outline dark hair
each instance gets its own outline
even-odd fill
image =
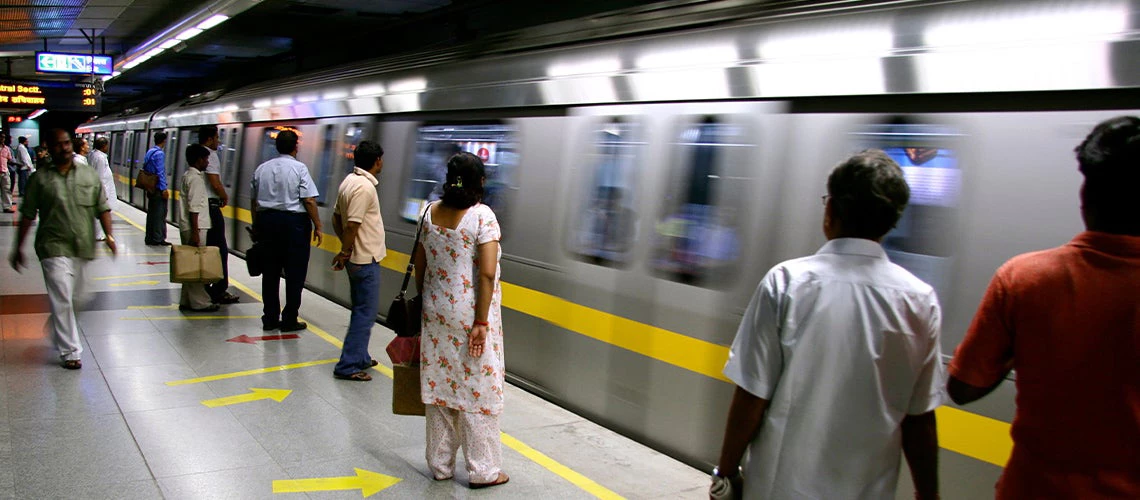
[[[101,150],[101,149],[109,144],[109,140],[105,137],[99,137],[94,140],[93,148],[97,150]]]
[[[23,144],[27,142],[27,138],[24,136],[19,136],[17,140],[19,144]]]
[[[159,131],[154,134],[154,144],[156,145],[161,144],[165,142],[168,136],[167,132]]]
[[[198,128],[198,143],[203,144],[212,138],[218,136],[218,127],[214,125],[203,125]]]
[[[72,141],[72,137],[70,133],[63,129],[56,128],[48,131],[47,137],[47,144],[49,148],[53,145],[57,144],[57,139],[60,133],[65,133],[68,137],[68,141]]]
[[[896,225],[908,202],[910,193],[903,172],[896,162],[880,150],[865,150],[852,156],[835,168],[829,176],[827,187],[831,199],[832,217],[837,218],[844,237],[853,237],[877,240],[889,232]]]
[[[291,154],[296,150],[299,138],[295,131],[287,129],[279,131],[276,138],[276,148],[279,153],[284,154]]]
[[[461,152],[450,157],[447,164],[446,182],[443,188],[443,195],[441,199],[443,204],[456,209],[466,209],[478,203],[483,198],[483,182],[485,175],[485,169],[482,160],[477,156],[468,152]]]
[[[1136,202],[1134,190],[1140,186],[1140,118],[1129,116],[1120,116],[1099,123],[1075,150],[1080,172],[1085,176],[1083,201],[1086,208],[1095,212],[1097,229],[1113,231],[1123,227],[1140,228],[1140,205]]]
[[[364,170],[370,170],[377,160],[382,157],[384,153],[383,148],[377,143],[370,141],[363,141],[354,149],[354,165]]]
[[[209,154],[209,151],[206,147],[199,144],[190,144],[185,150],[186,159],[188,163],[188,165],[192,167],[199,159],[208,158]]]

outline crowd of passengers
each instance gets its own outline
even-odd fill
[[[893,499],[901,461],[905,457],[918,499],[939,498],[936,410],[948,398],[963,406],[992,392],[1015,370],[1018,408],[1011,428],[1014,448],[996,488],[996,498],[1140,498],[1140,198],[1140,118],[1124,116],[1099,123],[1074,151],[1084,181],[1079,190],[1085,230],[1062,247],[1015,256],[997,270],[945,378],[940,344],[941,310],[934,288],[889,260],[880,243],[906,209],[910,192],[901,167],[880,150],[865,150],[835,166],[827,180],[822,229],[828,242],[813,255],[778,263],[759,283],[737,331],[723,374],[736,384],[709,498]],[[420,386],[426,410],[426,459],[435,480],[452,479],[457,450],[462,446],[472,489],[500,485],[510,479],[501,469],[499,417],[503,409],[504,361],[499,268],[501,232],[494,211],[482,202],[486,170],[479,156],[461,151],[447,159],[442,197],[424,207],[412,261],[423,301]],[[48,147],[26,182],[21,179],[18,234],[9,262],[18,271],[24,264],[22,245],[34,221],[39,218],[35,246],[51,300],[53,340],[65,368],[81,369],[75,298],[99,239],[115,254],[109,203],[115,196],[106,161],[107,141],[100,137],[89,160],[74,152],[70,133],[54,129],[47,136]],[[308,326],[297,319],[311,246],[320,246],[324,229],[317,210],[318,191],[306,165],[297,160],[298,134],[286,129],[276,135],[278,156],[259,165],[251,181],[252,236],[263,245],[264,330],[298,331]],[[381,145],[363,140],[354,151],[354,170],[340,183],[331,221],[340,248],[331,265],[349,276],[352,310],[335,378],[365,382],[378,362],[369,355],[369,341],[379,302],[380,262],[387,254],[376,186],[384,164]],[[206,126],[184,153],[190,169],[182,179],[182,244],[226,247],[222,209],[229,200],[217,174],[217,127]],[[148,193],[147,245],[165,245],[165,133],[157,132],[143,165],[162,182]],[[225,280],[213,286],[184,285],[180,308],[190,314],[237,301]],[[284,309],[279,300],[280,278],[286,281]]]

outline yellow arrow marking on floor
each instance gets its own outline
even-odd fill
[[[362,497],[366,498],[400,482],[400,478],[393,477],[362,469],[355,468],[356,476],[286,480],[273,480],[273,493],[291,493],[325,491],[350,490],[361,489]]]
[[[161,282],[157,280],[142,280],[138,281],[124,283],[114,283],[109,286],[116,287],[128,286],[141,285],[156,285]]]
[[[152,273],[138,274],[115,276],[102,276],[93,278],[94,281],[105,280],[110,280],[145,277],[166,276],[170,273],[166,272],[160,272],[158,273]]]
[[[251,393],[231,396],[201,401],[203,405],[212,408],[268,399],[271,399],[277,402],[281,402],[291,394],[292,390],[278,389],[250,388]]]
[[[247,376],[269,373],[334,363],[338,362],[340,358],[332,358],[321,360],[313,361],[255,369],[188,379],[166,382],[166,386],[174,386],[194,384]]]

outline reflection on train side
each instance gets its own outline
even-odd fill
[[[515,129],[507,125],[493,124],[489,125],[456,125],[420,127],[418,131],[416,154],[411,175],[405,186],[405,200],[400,215],[408,222],[417,222],[425,204],[440,199],[446,178],[447,162],[450,157],[459,152],[468,152],[479,156],[484,162],[486,179],[482,202],[494,210],[502,227],[507,225],[510,191],[517,189],[516,172],[518,163]]]
[[[661,217],[656,226],[652,266],[662,276],[683,283],[722,286],[732,281],[733,267],[739,256],[739,236],[740,210],[747,191],[755,158],[750,138],[755,136],[744,125],[725,121],[724,117],[707,116],[683,131],[677,144],[677,154],[669,179]]]
[[[899,119],[894,123],[868,127],[863,145],[882,149],[899,164],[903,171],[910,189],[910,201],[897,225],[883,240],[883,245],[891,261],[905,268],[921,279],[934,287],[941,297],[949,297],[949,282],[952,265],[951,241],[962,184],[961,172],[953,141],[959,134],[937,125],[909,123]]]
[[[633,244],[637,239],[637,215],[634,209],[637,205],[638,157],[645,143],[637,141],[637,126],[618,118],[613,118],[594,133],[594,153],[586,159],[584,165],[593,165],[593,175],[588,178],[589,186],[585,191],[582,206],[586,210],[580,211],[576,223],[570,226],[571,251],[590,262],[601,265],[610,265],[628,263]]]

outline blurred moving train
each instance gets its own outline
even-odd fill
[[[995,268],[1016,253],[1061,245],[1082,228],[1076,199],[1080,180],[1071,151],[1096,122],[1114,115],[1133,114],[1140,80],[1137,2],[1108,0],[1075,2],[887,1],[752,4],[694,2],[524,31],[498,48],[483,46],[477,59],[463,49],[365,63],[237,89],[198,95],[147,114],[102,117],[80,127],[80,134],[109,137],[121,200],[142,208],[145,196],[131,184],[155,130],[167,131],[168,180],[173,188],[187,167],[182,152],[202,124],[219,125],[223,181],[231,196],[229,242],[237,256],[248,247],[249,181],[256,165],[276,155],[274,138],[285,127],[302,134],[299,156],[318,183],[321,217],[329,221],[336,188],[351,168],[353,147],[364,139],[376,140],[387,150],[379,190],[390,250],[380,296],[394,296],[421,207],[438,195],[446,157],[461,149],[481,156],[488,168],[486,201],[502,219],[505,333],[511,379],[523,387],[696,466],[709,467],[716,460],[732,388],[720,373],[741,315],[759,279],[775,263],[814,252],[824,241],[820,227],[826,175],[845,155],[869,147],[882,148],[902,165],[912,189],[911,204],[899,225],[884,241],[890,257],[936,287],[944,307],[943,357],[952,355]],[[1001,464],[961,450],[943,454],[944,483],[989,495]],[[348,280],[328,265],[340,242],[328,236],[310,261],[308,288],[343,303],[348,303]],[[971,411],[1009,422],[1012,418],[1012,382]]]

